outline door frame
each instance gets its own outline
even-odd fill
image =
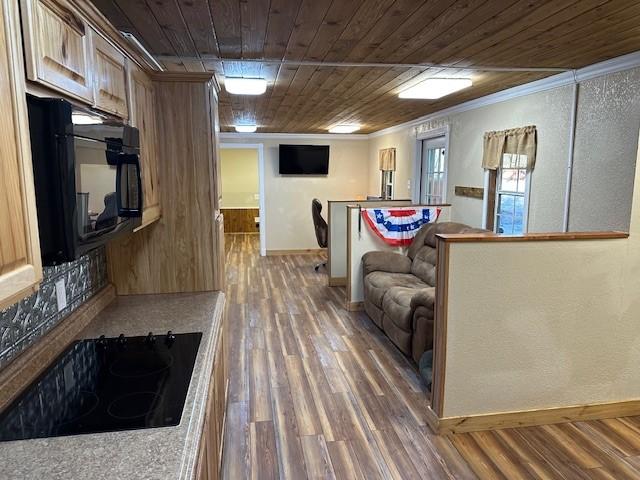
[[[412,201],[416,204],[420,204],[420,199],[422,152],[422,145],[423,141],[444,136],[445,140],[445,168],[444,181],[445,185],[444,202],[448,200],[449,196],[448,185],[448,179],[450,144],[450,125],[447,124],[443,126],[416,133],[415,152],[413,170]]]
[[[264,154],[264,144],[262,143],[249,144],[241,143],[220,143],[220,149],[254,149],[258,150],[259,199],[259,216],[260,226],[259,230],[260,244],[260,256],[266,256],[266,211],[265,207],[266,203],[265,194],[265,188],[264,179],[265,175]]]

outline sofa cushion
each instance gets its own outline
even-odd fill
[[[393,273],[410,273],[411,267],[411,259],[404,255],[396,252],[384,251],[372,251],[364,254],[362,258],[363,268],[363,273],[365,277],[371,273],[377,271]]]
[[[418,288],[402,287],[391,287],[383,299],[383,308],[385,315],[391,319],[396,326],[407,332],[412,332],[412,324],[413,310],[411,307],[411,300],[413,296],[417,292]]]
[[[383,298],[388,291],[393,287],[404,287],[417,289],[429,287],[417,277],[411,274],[397,273],[392,273],[376,271],[371,273],[365,277],[364,282],[365,298],[370,301],[379,308],[383,308]]]
[[[411,306],[414,310],[419,307],[423,307],[433,311],[435,303],[435,287],[431,287],[429,288],[423,289],[416,292],[411,301]]]
[[[433,229],[434,229],[437,223],[428,223],[430,224],[423,225],[413,239],[407,251],[407,256],[413,260],[418,252],[425,244],[425,239],[428,233]]]
[[[429,246],[424,246],[418,250],[413,260],[411,268],[411,273],[418,277],[427,284],[434,287],[436,283],[436,249]]]
[[[383,329],[388,338],[395,344],[398,349],[406,355],[411,356],[411,345],[412,333],[408,332],[397,326],[391,318],[385,313],[383,317]]]
[[[367,314],[376,326],[382,329],[383,327],[383,323],[382,321],[384,313],[382,309],[373,304],[368,298],[365,298],[364,303],[364,309]]]

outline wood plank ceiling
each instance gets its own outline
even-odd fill
[[[640,3],[636,0],[91,0],[119,29],[133,33],[171,71],[215,71],[219,84],[224,85],[224,75],[267,78],[267,93],[257,97],[221,94],[221,122],[223,131],[232,131],[234,124],[255,122],[263,132],[297,132],[320,133],[336,123],[357,123],[362,125],[361,133],[377,131],[465,101],[554,74],[550,72],[495,72],[474,70],[472,66],[578,68],[640,49]],[[399,99],[396,93],[429,76],[471,76],[474,87],[435,101]],[[385,68],[308,65],[231,61],[235,59],[410,64]],[[455,69],[415,67],[419,62],[459,67]]]

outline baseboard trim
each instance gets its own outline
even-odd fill
[[[364,302],[347,302],[346,307],[347,311],[360,311],[364,310]]]
[[[341,286],[346,286],[347,281],[346,277],[335,277],[331,278],[331,276],[328,280],[328,284],[330,287]]]
[[[267,256],[295,255],[317,254],[321,254],[325,252],[325,249],[293,249],[289,250],[267,250]]]
[[[602,419],[640,415],[640,400],[631,400],[629,401],[562,407],[544,409],[470,416],[438,418],[432,410],[428,407],[427,416],[427,422],[434,432],[441,435],[476,431],[533,426],[550,424]]]
[[[426,410],[425,419],[427,424],[431,430],[435,433],[439,433],[439,428],[440,430],[439,424],[440,420],[436,413],[432,409],[430,404]]]
[[[61,354],[64,350],[92,320],[100,312],[116,298],[115,286],[109,284],[102,289],[35,343],[10,362],[0,373],[0,411],[10,404],[33,380],[42,373],[57,356]]]

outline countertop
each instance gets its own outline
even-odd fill
[[[170,427],[38,439],[0,443],[0,479],[23,480],[73,479],[110,480],[118,479],[155,480],[191,479],[194,474],[205,411],[207,390],[211,376],[214,340],[221,325],[224,294],[215,292],[189,294],[120,296],[96,316],[78,338],[96,338],[103,334],[107,336],[128,335],[145,335],[150,331],[161,333],[171,330],[175,333],[204,332],[197,356],[180,424]]]

